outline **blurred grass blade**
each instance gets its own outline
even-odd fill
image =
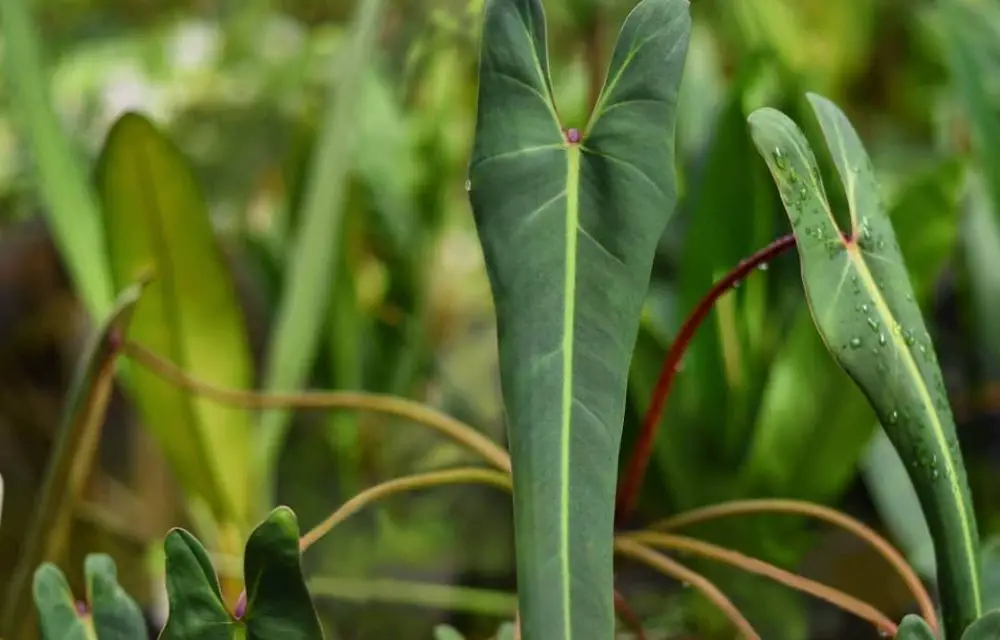
[[[643,0],[626,19],[614,51],[607,82],[586,130],[563,130],[552,96],[544,15],[541,0],[491,0],[486,3],[481,50],[477,125],[469,178],[470,198],[492,288],[498,323],[501,378],[513,467],[519,608],[525,640],[611,637],[614,628],[611,544],[617,464],[628,370],[656,244],[675,206],[673,138],[676,100],[691,26],[685,0]]]
[[[71,385],[57,441],[50,461],[33,520],[6,595],[4,607],[5,617],[0,631],[11,640],[19,639],[34,623],[30,601],[32,591],[29,585],[36,568],[44,562],[58,562],[67,550],[70,526],[79,500],[91,471],[99,444],[107,405],[113,386],[116,357],[115,343],[128,328],[144,285],[131,285],[122,292],[112,312],[92,339]]]
[[[343,211],[347,196],[347,180],[354,152],[354,138],[361,83],[372,60],[385,0],[367,0],[358,4],[349,47],[336,56],[337,81],[331,89],[330,103],[304,194],[299,226],[289,250],[290,259],[285,270],[282,295],[268,352],[263,388],[269,392],[294,390],[305,384],[321,344],[322,331],[329,317],[328,310],[340,263],[338,256],[343,247]],[[260,462],[264,480],[272,476],[290,415],[286,410],[269,410],[261,414],[256,459]]]
[[[98,201],[77,151],[64,131],[52,107],[49,95],[49,75],[44,66],[39,36],[30,14],[31,6],[37,6],[27,0],[3,0],[0,4],[0,38],[2,42],[5,73],[10,89],[10,100],[16,116],[29,134],[38,178],[37,185],[49,227],[72,279],[92,319],[99,321],[110,312],[114,298],[106,260],[105,239],[102,232]]]
[[[754,141],[775,179],[797,239],[807,300],[816,324],[831,354],[865,393],[895,448],[906,462],[935,540],[946,633],[956,635],[980,615],[978,539],[964,465],[957,444],[954,423],[936,356],[913,292],[890,220],[886,214],[868,155],[849,121],[832,102],[811,93],[808,97],[819,122],[847,195],[851,224],[850,237],[845,240],[837,225],[818,174],[817,161],[800,129],[785,115],[769,107],[756,111],[748,118]]]
[[[96,172],[103,203],[113,277],[119,287],[152,270],[154,277],[137,308],[127,337],[158,352],[200,379],[219,386],[245,390],[253,381],[247,334],[233,282],[217,245],[210,219],[192,170],[178,149],[142,116],[130,113],[121,117],[110,130]],[[147,426],[152,430],[187,493],[207,500],[217,518],[247,528],[257,485],[252,474],[250,416],[245,409],[225,407],[197,397],[164,381],[146,369],[129,369],[132,392]]]

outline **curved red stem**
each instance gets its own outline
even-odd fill
[[[741,262],[723,278],[714,284],[686,319],[667,353],[637,440],[628,464],[621,478],[616,501],[616,524],[621,524],[627,519],[634,507],[650,457],[661,417],[680,363],[697,330],[709,313],[718,299],[760,265],[766,263],[795,245],[796,240],[793,233],[780,238]]]

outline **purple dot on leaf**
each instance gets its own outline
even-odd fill
[[[113,352],[117,352],[121,350],[124,345],[124,339],[120,330],[116,328],[109,332],[107,340],[109,349]]]
[[[234,617],[237,619],[242,619],[246,613],[247,603],[247,597],[245,589],[241,593],[234,609]]]
[[[576,144],[580,142],[582,137],[579,129],[575,128],[570,128],[566,130],[566,138],[568,142],[572,144]]]
[[[76,601],[75,605],[77,613],[82,616],[89,614],[89,609],[88,604],[82,601]]]

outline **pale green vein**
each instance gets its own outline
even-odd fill
[[[579,205],[579,178],[581,151],[578,146],[571,146],[567,154],[566,265],[564,296],[565,302],[563,324],[563,374],[560,472],[562,498],[560,502],[561,517],[560,546],[559,552],[562,575],[564,604],[563,613],[565,629],[571,629],[570,577],[569,564],[570,447],[572,423],[574,335],[574,327],[576,292],[576,270]]]

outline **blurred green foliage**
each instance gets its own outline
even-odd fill
[[[416,397],[504,439],[490,291],[465,189],[476,108],[478,37],[483,0],[412,0],[386,3],[370,50],[358,46],[358,1],[3,0],[0,24],[16,4],[39,30],[43,73],[33,85],[17,80],[31,71],[7,32],[0,39],[0,379],[0,469],[6,489],[0,540],[0,590],[6,587],[52,448],[61,400],[93,310],[111,302],[98,283],[85,292],[71,283],[100,261],[71,217],[101,207],[98,182],[58,183],[52,175],[35,128],[58,122],[80,160],[62,171],[90,177],[111,124],[127,109],[145,114],[190,163],[202,198],[171,208],[171,250],[195,251],[194,208],[209,211],[222,258],[187,277],[213,272],[235,290],[253,371],[236,384],[363,390]],[[998,412],[1000,265],[1000,7],[987,0],[698,0],[678,109],[678,211],[660,239],[630,376],[622,455],[629,453],[665,352],[684,319],[714,280],[790,228],[763,163],[753,152],[745,117],[760,105],[779,108],[804,126],[828,185],[839,184],[802,95],[815,90],[841,105],[865,142],[946,379],[984,539],[1000,533]],[[929,581],[935,574],[920,540],[923,516],[909,494],[898,460],[879,453],[874,412],[827,354],[805,308],[797,258],[787,254],[721,298],[688,351],[667,408],[637,517],[642,521],[729,499],[780,495],[835,505],[884,529]],[[306,574],[318,584],[317,609],[331,638],[427,638],[446,621],[469,638],[487,638],[508,615],[501,593],[514,591],[511,510],[508,499],[486,488],[452,487],[414,495],[366,511],[314,546],[304,558]],[[164,462],[165,442],[186,429],[161,427],[154,447],[143,429],[143,401],[125,375],[106,424],[100,470],[91,475],[64,566],[73,591],[81,592],[83,551],[107,550],[118,560],[121,582],[162,623],[162,554],[154,551],[170,525],[191,525],[214,556],[221,578],[240,572],[224,551],[234,547],[210,511],[189,505],[194,488]],[[273,443],[274,473],[243,485],[261,493],[246,522],[262,519],[273,499],[292,506],[307,528],[361,488],[391,477],[468,462],[468,453],[386,416],[294,412],[285,435]],[[912,607],[880,566],[837,537],[789,518],[765,517],[697,527],[697,535],[825,581],[900,616]],[[631,0],[546,0],[555,98],[564,121],[582,127]],[[767,638],[861,638],[873,631],[761,579],[693,562],[725,590]],[[657,580],[627,564],[619,569],[618,585],[651,630],[725,637],[730,628],[691,590]],[[340,227],[321,271],[294,281],[312,216]],[[274,347],[290,285],[311,311],[316,336]],[[188,371],[201,379],[246,357],[220,342]],[[414,584],[432,582],[482,590],[438,599],[438,606],[409,604]],[[25,95],[33,87],[48,91],[54,111],[50,122]],[[274,376],[276,351],[288,354],[298,375]],[[846,217],[844,193],[828,192],[835,214]],[[122,230],[119,247],[137,245],[140,231]],[[253,424],[251,449],[274,437]],[[345,117],[330,114],[349,100],[357,107]],[[343,189],[322,184],[343,171]],[[246,474],[264,473],[256,456]]]

